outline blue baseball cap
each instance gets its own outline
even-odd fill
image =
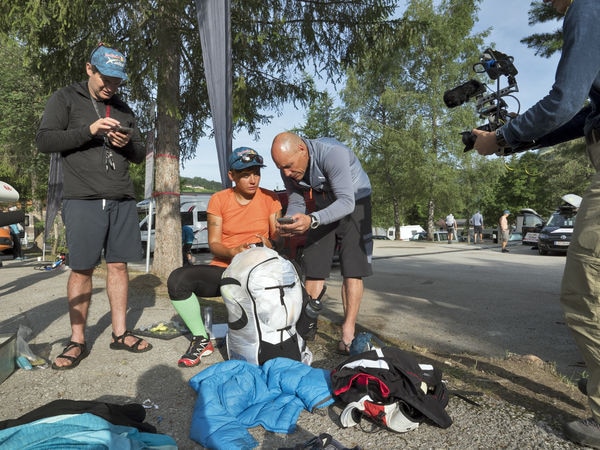
[[[90,59],[90,63],[97,68],[98,71],[103,75],[109,77],[119,78],[123,80],[127,80],[127,76],[125,72],[126,59],[123,53],[119,51],[101,44],[92,53]]]
[[[504,210],[504,214],[510,214],[510,211],[508,210]]]
[[[230,170],[235,170],[239,171],[247,168],[256,166],[261,167],[265,167],[263,158],[254,150],[248,147],[240,147],[235,149],[229,157],[228,164]]]

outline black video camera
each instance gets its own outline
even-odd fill
[[[518,99],[511,94],[519,91],[515,76],[519,73],[513,63],[514,58],[503,53],[489,48],[482,53],[479,62],[472,67],[475,73],[485,73],[493,80],[497,80],[497,90],[486,94],[487,86],[476,80],[471,80],[445,92],[444,101],[449,108],[459,106],[472,98],[476,98],[476,110],[480,118],[489,120],[486,124],[476,128],[485,131],[494,131],[504,125],[511,119],[516,117],[518,113],[512,113],[507,110],[508,106],[503,97],[509,96],[513,98],[519,103]],[[461,133],[465,152],[473,149],[476,138],[469,130]],[[509,147],[505,147],[500,153],[504,155],[510,154],[517,151]],[[500,80],[501,76],[506,76],[508,85],[504,88],[500,88]]]
[[[491,80],[496,80],[501,76],[514,77],[519,73],[513,64],[514,58],[496,50],[487,49],[482,54],[480,58],[480,63],[475,64],[473,68],[475,72],[482,73],[478,68],[480,67],[487,73]]]

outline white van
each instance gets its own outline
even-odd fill
[[[194,231],[194,241],[192,246],[192,250],[208,249],[207,212],[207,208],[208,202],[212,194],[193,194],[189,193],[180,195],[180,207],[181,221],[182,225],[191,225]],[[146,254],[148,237],[148,221],[149,199],[138,203],[138,210],[143,218],[139,223],[142,243],[142,248],[145,255]],[[153,253],[155,248],[155,223],[156,215],[153,210],[152,227],[150,237],[150,252]]]

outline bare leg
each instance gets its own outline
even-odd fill
[[[345,344],[351,343],[355,336],[355,327],[362,299],[364,287],[362,278],[344,278],[342,288],[342,299],[344,310],[344,322],[342,326],[342,339]]]
[[[69,315],[71,326],[71,341],[83,344],[85,341],[85,329],[92,293],[92,279],[93,269],[78,271],[72,270],[69,277],[67,288]],[[72,362],[66,358],[57,357],[54,364],[59,367],[69,366]],[[74,347],[65,354],[73,357],[78,357],[81,352],[80,348]]]
[[[309,295],[315,300],[320,294],[325,284],[325,279],[307,279],[305,282],[305,287]]]
[[[126,324],[126,317],[128,298],[128,287],[129,281],[127,263],[107,263],[107,280],[106,285],[111,311],[112,326],[113,332],[116,336],[120,336],[124,334],[127,329]],[[137,340],[134,336],[127,336],[123,342],[127,345],[134,345]],[[148,344],[145,340],[139,344],[139,350],[147,348]]]

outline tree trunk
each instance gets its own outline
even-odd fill
[[[182,265],[182,240],[181,221],[179,211],[180,205],[179,150],[179,124],[177,114],[179,102],[180,54],[179,36],[176,34],[177,26],[170,23],[169,17],[163,17],[164,21],[157,30],[159,35],[160,58],[158,72],[157,108],[157,134],[158,138],[155,163],[155,185],[156,211],[155,247],[152,272],[165,281],[174,269]]]
[[[428,206],[427,239],[432,242],[434,238],[433,235],[435,224],[435,205],[433,199],[430,199]]]
[[[39,227],[40,233],[36,233],[36,223],[44,218],[43,209],[43,204],[38,195],[39,179],[36,172],[32,170],[31,177],[31,182],[32,214],[30,226],[33,231],[31,238],[34,246],[42,250],[44,243],[44,237],[43,228]]]
[[[399,240],[401,239],[400,234],[400,210],[398,198],[394,195],[393,198],[393,212],[394,220],[395,236],[395,240]],[[387,231],[386,229],[386,233],[387,235]]]

